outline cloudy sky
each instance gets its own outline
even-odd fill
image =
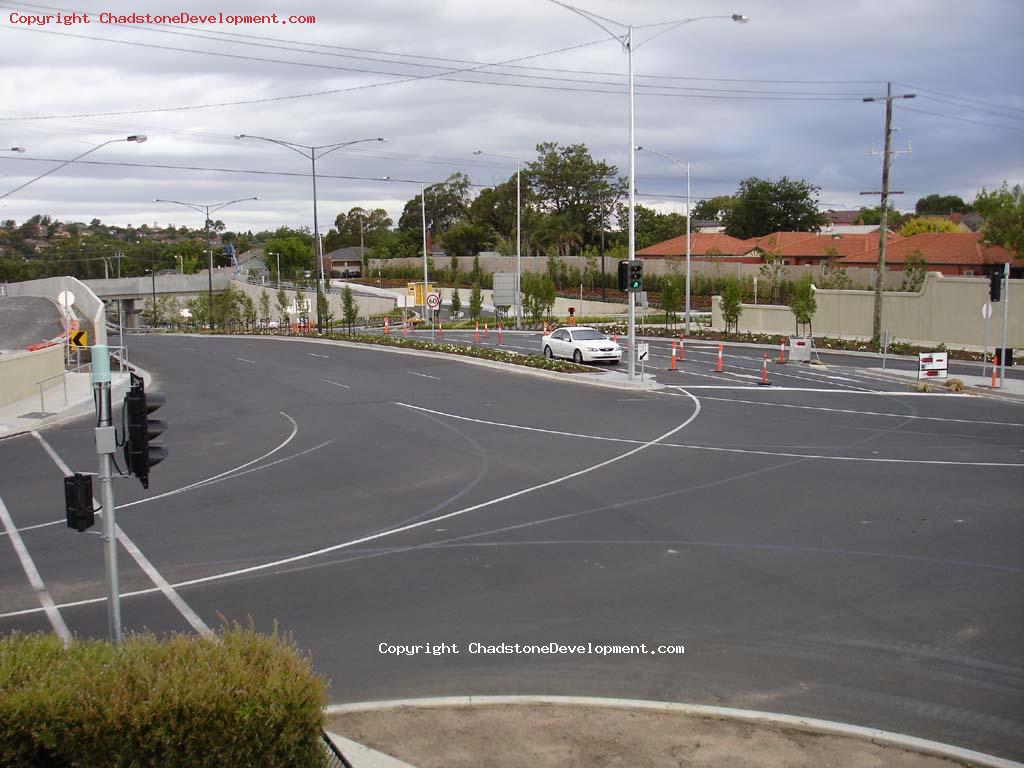
[[[321,227],[352,205],[384,206],[394,218],[419,186],[398,180],[438,181],[459,170],[483,186],[502,181],[514,172],[514,161],[473,155],[475,149],[532,159],[538,142],[585,143],[595,156],[628,170],[627,56],[603,29],[549,0],[378,0],[370,2],[196,0],[47,6],[38,0],[29,5],[6,5],[0,18],[0,147],[0,194],[105,140],[143,132],[146,144],[114,143],[73,164],[0,201],[0,217],[21,221],[37,212],[68,220],[202,226],[202,217],[153,198],[212,203],[259,195],[260,201],[236,204],[219,214],[230,230],[312,225],[309,161],[277,145],[233,138],[242,133],[317,145],[380,136],[388,140],[339,150],[318,163]],[[971,200],[979,188],[1024,181],[1024,87],[1021,82],[1024,11],[1020,0],[707,0],[580,0],[582,8],[633,26],[700,16],[749,15],[746,25],[719,18],[685,24],[644,43],[658,27],[636,31],[636,142],[692,162],[692,195],[697,198],[731,193],[745,176],[804,178],[820,186],[823,208],[857,207],[876,201],[858,193],[879,188],[881,161],[869,151],[882,148],[884,104],[862,102],[861,97],[884,94],[887,79],[916,99],[896,102],[894,147],[914,150],[895,162],[891,188],[904,191],[896,207],[911,208],[919,196],[954,193]],[[259,25],[197,24],[102,24],[100,12],[315,15],[316,23]],[[637,154],[637,199],[662,210],[682,210],[683,176],[660,156]],[[90,15],[90,24],[27,24],[24,17],[77,11]]]

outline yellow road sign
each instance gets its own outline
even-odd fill
[[[426,284],[426,291],[424,294],[424,283],[420,282],[411,282],[407,284],[407,295],[413,305],[423,305],[425,301],[425,294],[433,293],[434,288],[434,284]]]
[[[69,337],[69,342],[70,346],[78,348],[84,348],[88,347],[88,332],[79,330],[72,333]]]

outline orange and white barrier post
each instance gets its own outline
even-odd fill
[[[479,322],[477,321],[475,325],[474,339],[474,343],[479,344],[481,340],[479,330]]]
[[[684,337],[680,334],[679,341],[679,361],[685,361]]]
[[[442,340],[443,336],[442,323],[440,318],[438,318],[437,333],[437,337]]]
[[[485,325],[484,336],[489,338],[489,328],[487,323],[485,321]]]
[[[389,320],[386,316],[384,319],[384,335],[389,335],[390,333]]]
[[[997,380],[997,357],[995,353],[993,353],[992,364],[992,369],[991,388],[994,389],[999,387]]]
[[[715,371],[719,373],[723,372],[723,358],[724,344],[720,343],[718,348],[717,363]]]
[[[402,329],[402,333],[403,337],[408,337],[408,326],[407,319],[403,316]]]
[[[758,384],[763,386],[766,385],[770,385],[767,377],[768,361],[768,353],[764,351],[763,356],[762,371],[761,378]]]
[[[500,321],[499,322],[497,332],[497,343],[500,347],[502,343],[502,325]]]
[[[780,340],[779,356],[777,362],[780,363],[785,363],[785,340],[784,338]]]
[[[671,354],[669,370],[677,370],[677,346],[675,341],[672,341]]]

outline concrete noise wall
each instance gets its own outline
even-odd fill
[[[928,273],[920,292],[887,292],[883,293],[882,326],[895,340],[928,346],[942,343],[952,347],[982,349],[986,330],[981,308],[989,299],[989,279],[966,277],[945,277],[938,273]],[[814,334],[853,339],[870,339],[872,335],[874,296],[872,291],[851,291],[818,289],[815,293],[817,309],[812,322]],[[794,317],[788,306],[756,305],[743,304],[739,324],[740,331],[790,335],[796,330]],[[1024,347],[1024,280],[1011,280],[1007,346],[1016,349]],[[993,303],[988,332],[988,346],[990,350],[1002,342],[1003,314],[1006,296],[1001,302]],[[712,329],[723,330],[725,326],[721,311],[720,296],[715,296],[712,303]]]

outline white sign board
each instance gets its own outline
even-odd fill
[[[493,273],[493,304],[496,306],[515,306],[515,281],[516,277],[515,273]]]
[[[948,353],[944,352],[932,352],[930,353],[919,353],[919,379],[946,379],[948,372]]]
[[[441,299],[440,295],[436,294],[429,294],[427,297],[427,306],[431,309],[438,309],[441,304]]]
[[[643,362],[649,359],[649,343],[637,343],[637,360]]]
[[[992,309],[991,304],[986,302],[982,308],[982,315],[983,319],[989,319],[992,313]]]

